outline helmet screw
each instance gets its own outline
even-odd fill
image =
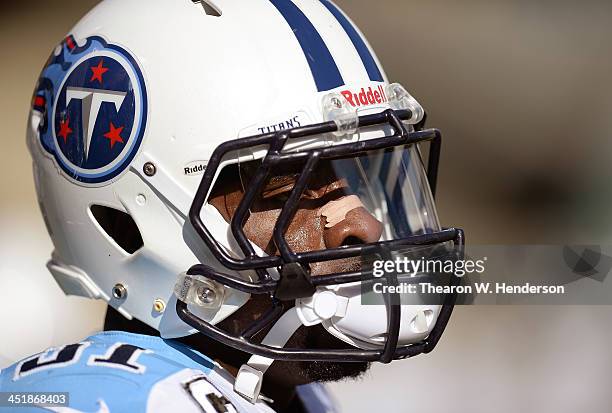
[[[164,301],[160,298],[158,298],[154,300],[153,307],[154,311],[158,313],[163,313],[165,310],[166,305]]]
[[[112,292],[112,294],[114,298],[118,299],[122,299],[126,296],[127,292],[127,290],[124,285],[118,283],[113,287]]]
[[[342,107],[342,103],[339,98],[335,97],[334,96],[331,100],[332,104],[337,108],[341,108]]]
[[[155,165],[151,162],[146,162],[143,167],[143,171],[145,175],[151,177],[155,175],[156,173],[156,169]]]
[[[197,289],[197,295],[201,302],[205,304],[209,304],[213,303],[216,299],[216,292],[213,290],[207,287],[202,286]]]

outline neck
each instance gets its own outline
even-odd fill
[[[213,359],[223,368],[235,377],[241,365],[247,362],[250,355],[233,349],[229,349],[216,341],[197,333],[197,335],[181,338],[179,341]],[[262,387],[262,393],[267,397],[274,400],[273,407],[277,412],[288,411],[299,411],[292,406],[299,402],[296,397],[295,389],[296,385],[287,374],[274,374],[275,367],[280,367],[274,363],[269,374],[265,375]],[[154,336],[159,336],[159,332],[136,319],[128,320],[111,307],[108,307],[103,330],[115,330]]]

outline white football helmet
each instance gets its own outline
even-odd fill
[[[377,302],[365,303],[361,278],[366,276],[365,265],[361,271],[310,276],[310,263],[367,255],[391,257],[399,247],[463,244],[461,230],[440,228],[432,197],[440,145],[439,131],[422,129],[424,110],[401,86],[389,83],[374,53],[356,26],[329,0],[105,0],[83,18],[49,57],[36,88],[27,134],[40,206],[55,247],[48,268],[65,293],[104,300],[126,317],[139,319],[170,339],[201,332],[230,346],[257,355],[241,370],[236,388],[252,400],[257,397],[261,376],[273,359],[386,362],[433,350],[452,312],[453,296],[440,303],[412,302],[391,306],[389,293]],[[384,227],[378,242],[296,253],[283,238],[309,177],[321,161],[329,162],[352,185],[352,192]],[[276,223],[273,238],[280,254],[269,256],[245,236],[241,228],[258,191],[272,169],[291,162],[300,164],[302,171]],[[257,165],[238,211],[229,224],[207,199],[222,168],[248,163]],[[241,337],[233,336],[214,326],[244,305],[252,294],[269,294],[275,303],[268,314]],[[320,324],[331,334],[356,348],[347,350],[282,348],[298,326]],[[418,142],[432,141],[427,174],[421,160]],[[262,344],[252,341],[252,334],[273,325]],[[296,305],[283,315],[279,302],[293,300]]]

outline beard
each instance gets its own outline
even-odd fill
[[[313,362],[301,362],[300,367],[311,382],[333,382],[345,379],[356,379],[363,375],[370,367],[370,363],[366,362],[348,362],[344,363],[332,362],[325,362],[315,361]]]
[[[296,363],[297,370],[310,382],[314,381],[321,382],[330,382],[350,378],[357,378],[361,376],[370,368],[370,362],[335,362],[313,361],[301,361]],[[310,327],[303,327],[297,331],[292,340],[291,344],[301,348],[322,349],[353,349],[353,347],[341,341],[326,331],[321,325]]]

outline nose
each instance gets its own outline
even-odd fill
[[[381,237],[383,228],[382,223],[373,216],[363,207],[357,207],[347,213],[345,219],[339,222],[330,228],[324,229],[324,242],[328,248],[334,248],[346,245],[353,245],[369,243],[378,241]]]

